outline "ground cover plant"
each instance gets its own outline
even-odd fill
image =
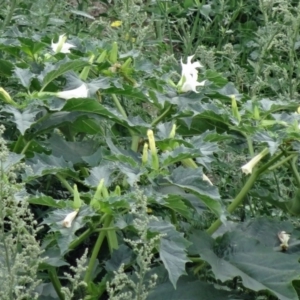
[[[300,281],[299,250],[300,178],[299,171],[300,107],[298,91],[299,5],[297,1],[191,1],[42,1],[3,1],[1,9],[0,67],[0,177],[0,299],[96,299],[299,299]]]

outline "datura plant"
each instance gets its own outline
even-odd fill
[[[66,35],[61,35],[56,44],[52,36],[34,40],[17,36],[0,42],[5,60],[1,92],[1,119],[6,125],[5,137],[11,154],[6,161],[22,160],[28,166],[17,178],[26,185],[27,198],[18,197],[30,204],[37,221],[44,227],[37,236],[43,250],[43,259],[36,273],[41,283],[36,289],[40,299],[66,299],[66,288],[77,299],[158,299],[168,298],[196,300],[200,297],[214,299],[254,299],[254,295],[284,299],[298,299],[300,270],[298,232],[290,218],[299,214],[300,190],[299,160],[300,146],[299,115],[296,111],[299,103],[293,100],[283,101],[276,99],[253,99],[237,90],[223,75],[202,66],[196,55],[188,56],[187,61],[167,67],[153,64],[144,58],[142,53],[132,51],[120,53],[118,42],[107,43],[90,39],[76,42],[76,46],[66,43]],[[170,79],[180,69],[181,75],[178,85],[170,84]],[[27,282],[19,281],[18,286],[21,290],[27,288]],[[11,229],[3,224],[2,237]],[[5,254],[0,257],[0,263],[5,265]],[[258,208],[264,209],[264,213],[258,213]]]

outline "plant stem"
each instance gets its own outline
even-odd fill
[[[295,156],[291,162],[290,160],[290,164],[292,172],[297,182],[297,186],[300,187],[300,176],[296,166],[296,161],[297,163],[298,156]]]
[[[74,193],[73,189],[64,177],[58,173],[55,175],[60,181],[67,189],[71,194],[75,194]]]
[[[74,249],[78,246],[89,236],[94,232],[93,228],[90,228],[88,229],[81,234],[77,239],[72,241],[69,246],[69,250],[73,250]]]
[[[44,21],[41,27],[43,29],[47,26],[50,16],[58,2],[58,0],[54,0],[54,1],[51,7],[50,8],[50,9],[44,20]]]
[[[258,176],[259,175],[257,171],[256,171],[250,176],[240,192],[239,193],[235,198],[231,204],[227,207],[227,210],[229,213],[233,212],[235,208],[241,204],[244,198],[250,189],[253,185]],[[222,223],[220,219],[218,219],[207,229],[207,233],[211,235],[222,225]]]
[[[1,29],[2,30],[6,29],[5,28],[10,22],[12,18],[14,10],[15,10],[17,4],[17,0],[11,0],[10,3],[10,9],[6,16],[6,17],[2,24]]]
[[[252,139],[248,136],[246,136],[246,138],[247,142],[250,155],[252,157],[254,156],[254,152]]]
[[[131,129],[128,129],[130,133],[132,138],[131,149],[132,150],[136,152],[137,152],[138,148],[139,140],[139,136],[137,136],[135,132]],[[127,119],[128,118],[126,113],[124,109],[118,99],[116,95],[114,94],[112,94],[112,97],[115,104],[118,110],[125,119]]]
[[[56,269],[53,267],[52,267],[48,269],[48,274],[52,284],[60,300],[64,300],[64,296],[61,291],[61,289],[62,287],[57,275]]]
[[[169,104],[160,116],[157,117],[151,124],[151,126],[154,126],[161,121],[170,110],[172,106],[170,105],[172,104]]]
[[[90,281],[92,276],[92,272],[93,272],[96,260],[97,257],[103,242],[106,235],[106,231],[104,230],[100,232],[97,240],[93,249],[92,253],[88,266],[84,279],[84,280],[88,285]],[[112,220],[112,216],[108,215],[107,215],[103,225],[103,228],[109,227],[110,224]]]
[[[281,153],[271,159],[264,165],[260,168],[252,173],[245,184],[242,189],[239,193],[235,198],[231,204],[227,207],[227,212],[231,213],[242,203],[244,198],[248,192],[252,187],[256,179],[273,164],[281,158],[284,154],[284,152],[281,152]],[[220,219],[218,219],[207,229],[207,233],[211,235],[222,225],[222,223]]]

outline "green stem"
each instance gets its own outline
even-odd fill
[[[18,140],[17,140],[15,145],[13,149],[13,152],[18,153],[22,152],[21,151],[21,149],[20,149],[22,145],[23,141],[23,136],[21,135],[19,135]]]
[[[163,112],[163,113],[156,118],[151,124],[151,126],[154,126],[160,122],[170,110],[172,106],[171,105],[170,103]]]
[[[229,213],[233,212],[235,208],[241,204],[244,198],[250,189],[253,185],[258,176],[259,175],[257,171],[253,173],[252,174],[248,179],[246,183],[243,187],[242,189],[239,193],[235,198],[231,204],[227,207],[227,210]],[[207,229],[207,233],[211,235],[222,225],[222,223],[220,219],[218,219]]]
[[[300,187],[300,176],[296,166],[296,161],[297,163],[298,156],[295,156],[291,162],[290,160],[290,164],[292,172],[297,182],[297,186]]]
[[[24,154],[30,145],[32,141],[33,140],[31,140],[27,142],[25,146],[21,152],[21,154]]]
[[[136,152],[137,152],[138,148],[139,140],[139,136],[137,136],[135,132],[133,130],[129,129],[128,129],[130,133],[132,138],[131,149],[132,150]],[[116,95],[114,94],[112,94],[112,97],[115,104],[118,110],[125,119],[127,119],[128,118],[126,113],[124,109],[118,99]]]
[[[10,22],[12,18],[14,10],[15,10],[17,4],[17,0],[11,0],[10,3],[10,9],[6,16],[6,17],[2,24],[1,29],[2,30],[6,29],[5,28]]]
[[[280,166],[284,164],[288,161],[295,157],[295,154],[292,154],[288,156],[282,160],[270,167],[269,170],[272,171]]]
[[[51,6],[49,11],[46,17],[45,18],[45,19],[41,27],[43,29],[47,26],[50,16],[58,2],[58,0],[54,0],[53,5]]]
[[[112,97],[115,104],[119,112],[120,112],[123,117],[127,119],[127,115],[124,109],[120,103],[116,95],[114,94],[112,94]]]
[[[81,234],[77,239],[72,241],[69,246],[69,250],[73,250],[74,249],[78,246],[94,232],[93,228],[90,228],[88,229]]]
[[[256,179],[273,164],[281,158],[284,154],[282,151],[281,153],[271,159],[264,165],[253,173],[250,176],[240,192],[239,193],[235,198],[231,204],[227,207],[227,212],[232,213],[243,201],[243,200],[248,192],[252,187]],[[220,219],[218,219],[207,229],[207,233],[211,235],[222,225],[222,223]]]
[[[61,291],[61,289],[62,287],[57,275],[56,269],[53,267],[48,269],[48,274],[54,288],[60,300],[64,300],[64,296]]]
[[[73,188],[71,186],[68,182],[63,176],[58,173],[55,176],[59,179],[62,184],[66,187],[71,194],[74,194]]]
[[[104,230],[100,232],[94,247],[92,253],[88,266],[84,279],[84,281],[88,284],[90,282],[96,261],[97,257],[103,242],[106,235],[106,231]],[[103,228],[109,227],[110,224],[112,220],[112,216],[108,215],[107,216],[103,224]]]
[[[246,138],[247,142],[250,155],[252,157],[254,156],[254,152],[252,139],[248,136],[246,136]]]

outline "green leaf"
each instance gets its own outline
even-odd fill
[[[22,154],[18,154],[11,152],[10,152],[7,158],[6,157],[3,163],[2,161],[2,165],[4,172],[7,172],[11,167],[20,162],[24,157],[24,155]]]
[[[26,176],[27,174],[26,180],[31,180],[34,178],[40,177],[49,174],[56,174],[60,172],[70,171],[75,177],[76,175],[74,168],[73,170],[73,166],[70,162],[66,162],[62,157],[58,158],[54,156],[50,155],[42,154],[37,154],[32,158],[27,160],[27,164],[31,167],[32,171],[26,170]]]
[[[220,300],[237,299],[241,298],[231,298],[233,293],[223,290],[216,289],[213,284],[209,284],[201,281],[191,276],[188,277],[184,276],[178,280],[176,289],[168,282],[166,282],[159,284],[152,290],[146,300]]]
[[[45,206],[56,208],[64,208],[66,207],[68,202],[64,200],[56,200],[49,196],[43,195],[39,195],[41,196],[35,196],[28,199],[28,202],[32,204],[40,205]]]
[[[106,119],[111,120],[128,128],[133,128],[142,130],[145,132],[146,129],[143,123],[141,126],[140,126],[130,121],[129,119],[125,118],[119,113],[114,109],[110,108],[107,108],[103,105],[96,101],[92,99],[71,99],[69,100],[68,100],[63,108],[63,111],[73,111],[98,114],[102,116]],[[149,125],[146,126],[149,127]]]
[[[202,155],[201,154],[198,149],[189,148],[182,146],[178,146],[180,147],[175,148],[175,150],[165,152],[160,155],[161,166],[166,166],[174,164],[181,161],[185,159],[191,158],[195,158]]]
[[[36,116],[40,111],[39,109],[31,107],[26,108],[23,112],[19,110],[12,106],[7,106],[2,109],[2,111],[3,111],[13,115],[13,122],[14,122],[21,133],[23,136],[27,129],[31,127],[31,125],[35,122],[35,118]]]
[[[90,64],[86,61],[78,60],[74,60],[65,62],[66,60],[62,62],[58,62],[56,65],[52,65],[53,70],[52,70],[45,75],[42,80],[42,87],[41,91],[43,91],[48,84],[58,77],[69,71],[79,69],[89,65]]]
[[[16,67],[14,68],[14,72],[16,76],[20,81],[23,86],[27,89],[29,89],[30,83],[31,85],[31,81],[35,76],[36,75],[32,73],[29,68],[25,69]]]
[[[149,228],[150,231],[164,234],[160,241],[160,245],[159,250],[160,259],[163,261],[164,265],[168,272],[170,280],[174,288],[176,288],[176,284],[180,276],[186,274],[185,265],[189,260],[186,253],[187,247],[191,244],[183,237],[183,233],[177,232],[175,228],[172,224],[165,221],[154,221],[150,223]]]
[[[77,10],[70,10],[70,12],[76,15],[85,17],[92,20],[95,20],[95,18],[91,15],[85,12]]]
[[[210,264],[215,277],[223,282],[230,280],[238,276],[242,278],[243,285],[247,288],[257,291],[267,290],[282,300],[297,300],[298,296],[292,284],[292,281],[299,278],[300,266],[298,262],[298,255],[287,255],[282,252],[275,252],[272,248],[263,246],[257,239],[246,236],[243,232],[228,232],[216,240],[213,239],[204,232],[196,231],[191,236],[194,251]]]
[[[173,170],[172,174],[170,176],[166,177],[167,181],[177,186],[187,190],[194,194],[198,196],[200,201],[204,202],[208,208],[212,211],[219,217],[222,213],[222,208],[220,200],[220,196],[218,190],[215,186],[212,186],[202,179],[204,174],[200,168],[195,169],[191,169],[180,167]]]
[[[97,149],[98,145],[94,142],[90,140],[88,141],[75,142],[71,142],[67,141],[60,136],[56,135],[54,135],[47,141],[51,144],[52,154],[57,157],[63,157],[66,161],[70,161],[74,164],[79,163],[83,163],[82,156],[89,156],[93,154]]]
[[[0,66],[1,64],[0,74],[4,76],[9,77],[12,75],[14,67],[14,65],[10,62],[6,60],[2,59],[0,59]]]

